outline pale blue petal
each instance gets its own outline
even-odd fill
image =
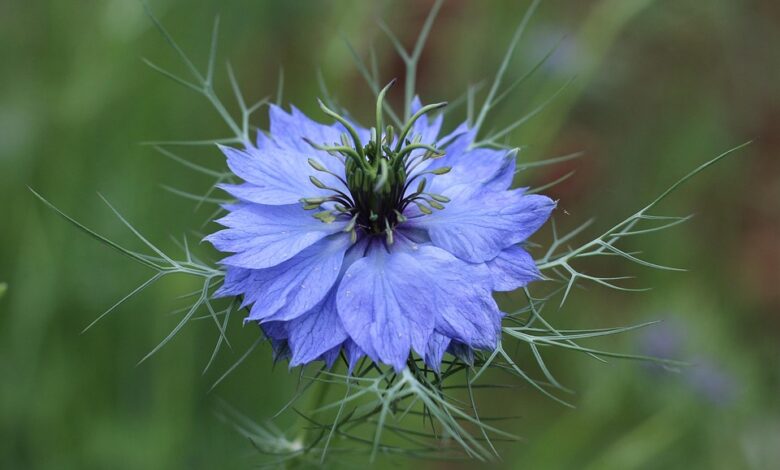
[[[219,250],[236,254],[222,260],[223,264],[251,269],[260,269],[274,266],[289,259],[326,236],[343,231],[349,220],[340,219],[331,223],[324,223],[313,217],[311,212],[306,211],[299,205],[275,206],[266,206],[254,204],[239,204],[229,207],[230,213],[216,222],[228,228],[215,233],[205,238]]]
[[[426,364],[436,372],[440,372],[441,363],[444,355],[451,341],[450,338],[434,331],[429,341],[428,347],[424,359]]]
[[[335,126],[321,124],[310,119],[295,108],[293,113],[288,113],[276,105],[269,105],[270,134],[277,144],[282,147],[304,153],[312,153],[313,149],[303,138],[307,138],[318,144],[331,145],[340,141],[341,130]]]
[[[267,337],[272,340],[280,342],[286,342],[288,335],[287,326],[286,322],[268,322],[260,325],[262,330]]]
[[[351,374],[358,362],[361,358],[365,357],[365,352],[351,339],[349,339],[344,342],[343,346],[348,365],[348,373]]]
[[[448,352],[459,359],[466,364],[470,366],[474,364],[474,350],[466,345],[462,343],[456,341],[452,341],[449,345],[447,352]]]
[[[437,141],[443,122],[443,115],[440,113],[431,121],[428,115],[426,114],[417,119],[413,125],[408,139],[413,141],[418,135],[420,138],[420,142],[424,144],[434,145]],[[416,113],[422,106],[419,97],[416,96],[412,102],[411,108],[412,113]],[[421,151],[417,153],[412,153],[412,156],[416,156],[425,152]]]
[[[410,175],[413,176],[421,172],[443,167],[451,167],[450,172],[444,175],[432,176],[424,176],[428,181],[428,192],[439,193],[453,186],[466,184],[474,186],[484,186],[488,189],[495,190],[506,190],[511,186],[516,167],[515,161],[516,151],[482,148],[471,148],[476,136],[475,132],[464,123],[459,126],[454,132],[440,139],[435,145],[444,150],[445,154],[442,158],[426,161],[416,167]],[[423,139],[423,143],[431,143],[434,141],[427,142]]]
[[[473,140],[475,134],[471,131],[466,123],[462,123],[453,131],[449,134],[434,141],[421,141],[421,143],[434,145],[441,150],[445,150],[445,156],[437,159],[430,159],[414,163],[415,168],[410,174],[411,177],[425,170],[447,165],[440,163],[440,159],[447,158],[447,153],[452,154],[459,154],[465,151]]]
[[[466,151],[471,144],[473,143],[476,136],[476,132],[468,126],[468,124],[464,122],[459,125],[450,133],[443,137],[437,142],[437,146],[443,147],[449,150],[453,154],[459,154]]]
[[[445,195],[451,198],[445,209],[432,214],[411,219],[406,223],[411,227],[426,229],[433,243],[467,261],[478,263],[493,259],[505,248],[523,241],[536,231],[548,218],[555,204],[551,199],[540,195],[523,195],[522,190],[506,191],[482,191],[471,186],[464,185],[443,191]]]
[[[347,334],[342,325],[336,307],[336,289],[333,289],[320,304],[308,312],[289,322],[288,328],[289,334],[289,341],[292,352],[291,366],[302,365],[313,361],[331,349],[340,346],[347,338]]]
[[[461,152],[452,150],[452,145],[445,150],[445,156],[435,160],[427,169],[433,169],[441,167],[451,167],[450,171],[443,175],[429,177],[429,191],[435,193],[442,193],[448,188],[458,185],[466,184],[476,186],[485,186],[489,189],[496,190],[503,190],[508,189],[512,182],[515,170],[515,152],[506,150],[499,150],[480,148]],[[466,138],[462,137],[458,141]]]
[[[365,257],[358,260],[348,269],[339,287],[337,298],[338,311],[345,329],[358,346],[375,361],[391,365],[398,371],[402,370],[412,349],[421,355],[425,354],[429,338],[435,323],[434,315],[430,314],[431,301],[425,279],[429,276],[415,256],[404,252],[388,253],[380,243],[376,243]]]
[[[318,304],[302,315],[287,323],[287,329],[289,333],[289,340],[293,355],[291,365],[305,364],[314,360],[330,349],[344,342],[348,337],[342,325],[336,306],[336,296],[339,284],[345,272],[354,262],[363,257],[367,244],[366,239],[361,239],[350,247],[343,259],[335,284],[330,283],[328,293]],[[348,234],[338,235],[345,238],[350,243]],[[317,248],[318,244],[311,248]]]
[[[493,290],[498,291],[512,291],[521,287],[525,286],[530,282],[540,279],[541,275],[534,260],[529,253],[519,246],[512,246],[500,252],[498,256],[492,260],[488,261],[486,264],[489,269],[493,279]]]
[[[253,304],[249,314],[245,321],[284,321],[293,319],[310,310],[322,300],[337,280],[345,253],[351,244],[348,233],[340,233],[327,238],[307,248],[288,260],[270,268],[255,270],[251,270],[243,284],[244,304]]]
[[[421,315],[430,315],[435,312],[437,332],[479,349],[488,349],[496,347],[502,315],[492,295],[492,279],[488,268],[483,264],[473,264],[462,261],[444,250],[433,246],[419,246],[414,254],[426,275],[418,279],[417,283],[424,284],[428,292],[428,306],[417,313]]]
[[[337,345],[337,346],[326,352],[321,355],[318,359],[325,362],[326,368],[331,369],[340,355],[341,345]]]
[[[271,322],[260,326],[265,335],[270,341],[273,353],[274,363],[286,359],[290,357],[290,351],[287,339],[287,332],[285,322]]]
[[[214,292],[213,297],[218,298],[243,295],[245,291],[247,279],[252,270],[241,268],[227,267],[222,285]],[[242,305],[242,308],[246,305]]]
[[[340,123],[328,125],[317,122],[311,119],[295,107],[292,107],[292,112],[288,113],[278,106],[272,105],[269,107],[270,125],[270,133],[278,146],[307,156],[318,155],[322,163],[330,170],[343,177],[344,173],[344,165],[335,158],[322,151],[317,150],[310,146],[304,139],[305,138],[318,145],[340,145],[341,135],[347,131]],[[351,122],[364,145],[368,143],[370,135],[369,131]]]
[[[299,203],[302,197],[329,196],[333,191],[317,188],[310,180],[309,176],[315,176],[326,185],[339,189],[344,189],[343,184],[332,175],[314,170],[308,163],[308,157],[323,164],[318,156],[282,148],[276,148],[240,150],[224,146],[219,146],[227,158],[227,162],[232,172],[247,182],[247,184],[239,185],[224,184],[219,187],[240,199],[260,204],[283,205]]]

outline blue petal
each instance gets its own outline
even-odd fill
[[[431,123],[427,114],[422,116],[416,120],[412,127],[409,137],[410,140],[414,140],[416,136],[420,136],[420,142],[424,144],[428,144],[432,145],[436,143],[443,123],[443,116],[440,112]],[[412,113],[416,113],[422,106],[419,97],[415,96],[411,104],[411,109]],[[416,156],[416,154],[412,152],[412,156]],[[418,153],[421,154],[425,152],[423,151]]]
[[[331,223],[324,223],[313,217],[311,212],[304,211],[301,205],[267,206],[252,204],[239,204],[228,207],[231,212],[216,222],[229,228],[215,233],[205,238],[219,250],[236,254],[222,260],[223,264],[251,269],[260,269],[274,266],[287,260],[328,235],[343,231],[349,220],[338,220]]]
[[[366,239],[362,239],[350,247],[343,259],[335,284],[330,281],[330,274],[327,275],[328,292],[318,304],[302,315],[287,323],[287,329],[293,356],[291,366],[304,364],[315,360],[330,349],[342,344],[348,337],[342,325],[336,306],[336,296],[338,284],[346,271],[352,264],[364,255],[367,244]],[[349,241],[349,235],[338,235]],[[310,248],[318,248],[318,244]],[[315,276],[314,282],[318,282]]]
[[[345,329],[351,338],[375,361],[392,365],[397,370],[403,369],[411,349],[432,361],[447,349],[445,344],[431,344],[432,326],[440,334],[480,349],[495,348],[500,330],[501,313],[491,295],[492,279],[486,266],[464,262],[443,250],[432,246],[415,246],[411,244],[399,244],[390,254],[381,246],[373,247],[368,256],[359,260],[347,270],[337,296],[337,307]]]
[[[307,138],[318,144],[329,145],[339,141],[342,130],[336,127],[315,122],[296,109],[294,109],[294,113],[288,113],[276,105],[269,105],[269,112],[270,123],[269,133],[277,144],[282,147],[300,152],[311,153],[314,149],[302,139]]]
[[[420,99],[419,95],[415,95],[412,100],[410,104],[410,108],[412,113],[413,114],[420,110],[422,107],[421,99]]]
[[[437,146],[444,147],[450,155],[458,155],[467,151],[469,147],[474,141],[476,134],[475,130],[471,129],[466,122],[459,124],[450,134],[443,137],[437,142]]]
[[[262,330],[267,337],[272,340],[281,342],[287,340],[288,336],[288,332],[286,326],[286,322],[268,322],[260,325]]]
[[[341,345],[337,345],[337,346],[326,352],[321,355],[318,359],[324,361],[328,369],[331,369],[338,358],[341,350]],[[291,362],[291,367],[293,367],[292,364]]]
[[[498,291],[512,291],[526,285],[530,282],[540,279],[541,275],[534,260],[529,253],[519,246],[512,246],[500,252],[498,256],[492,260],[488,261],[486,264],[490,271],[493,279],[493,290]]]
[[[440,193],[453,186],[465,184],[476,186],[483,186],[493,190],[505,190],[510,187],[516,170],[516,151],[485,148],[471,148],[476,136],[475,132],[464,123],[459,126],[454,132],[440,139],[436,145],[445,151],[445,155],[438,159],[426,161],[416,167],[411,176],[424,171],[444,167],[451,167],[450,173],[433,177],[427,175],[429,192]],[[430,143],[434,141],[427,142],[423,139],[423,143]]]
[[[436,332],[434,332],[429,341],[428,347],[424,359],[426,364],[438,373],[440,370],[441,363],[443,356],[447,349],[451,341],[450,338]]]
[[[462,259],[475,263],[480,263],[494,258],[505,248],[523,241],[537,230],[548,218],[555,204],[550,198],[538,195],[523,195],[522,190],[506,191],[482,191],[471,186],[462,185],[444,191],[445,195],[451,198],[445,209],[426,216],[411,219],[406,223],[411,227],[426,229],[434,245],[445,249]]]
[[[344,343],[343,346],[348,366],[348,373],[351,374],[357,364],[359,360],[365,356],[365,354],[361,348],[351,339],[347,339]]]
[[[428,295],[427,316],[435,312],[437,332],[478,349],[491,349],[496,346],[499,333],[502,314],[492,296],[492,279],[486,265],[468,263],[439,248],[432,246],[420,246],[415,254],[426,275],[417,281],[427,287]]]
[[[465,151],[473,140],[475,134],[471,131],[466,123],[462,123],[454,131],[447,135],[436,140],[426,141],[422,139],[421,143],[434,145],[438,148],[445,151],[445,156],[438,159],[430,159],[421,161],[414,164],[414,169],[410,174],[411,177],[425,170],[444,166],[448,166],[440,162],[441,159],[446,159],[448,154],[459,154]],[[427,131],[425,135],[431,135]]]
[[[339,123],[328,125],[317,122],[309,118],[297,108],[292,107],[292,112],[288,113],[278,106],[273,105],[269,106],[270,127],[270,134],[279,146],[308,156],[319,155],[323,164],[330,170],[344,177],[344,165],[335,158],[322,151],[318,151],[305,142],[304,137],[319,145],[333,145],[340,142],[341,136],[347,130]],[[370,135],[369,131],[356,125],[352,124],[364,145],[369,141]]]
[[[482,182],[486,188],[495,191],[508,190],[512,185],[516,171],[516,163],[517,151],[512,150],[503,155],[494,155],[493,158],[498,159],[501,163],[500,167],[489,177],[485,178]]]
[[[287,358],[290,356],[290,351],[287,339],[287,332],[285,322],[270,322],[260,326],[265,335],[270,341],[273,351],[274,363]]]
[[[244,151],[224,146],[219,147],[226,156],[228,165],[232,172],[248,183],[239,185],[224,184],[219,186],[235,197],[243,200],[260,204],[283,205],[298,203],[302,197],[328,196],[332,191],[318,188],[310,181],[309,176],[314,175],[327,186],[343,189],[343,185],[335,176],[314,170],[306,159],[311,158],[323,164],[312,152],[305,153],[272,147],[262,150],[251,148]]]
[[[292,106],[292,112],[288,113],[276,105],[270,105],[269,110],[269,116],[270,120],[269,133],[280,146],[307,153],[311,153],[313,148],[303,140],[304,137],[318,144],[331,145],[340,142],[341,136],[346,130],[343,126],[337,123],[330,125],[320,123],[313,120],[296,108]],[[359,127],[355,126],[364,144],[368,142],[369,132]]]
[[[346,252],[350,245],[349,235],[344,233],[332,236],[305,249],[287,261],[266,269],[250,270],[243,283],[244,305],[253,304],[246,321],[284,321],[293,319],[310,310],[324,298],[336,281]]]
[[[347,334],[342,325],[336,307],[336,292],[334,288],[322,302],[305,314],[289,322],[288,326],[290,347],[293,353],[290,365],[291,367],[308,363],[318,358],[329,350],[342,344],[347,338]]]
[[[337,298],[338,311],[345,329],[358,346],[375,361],[392,365],[398,372],[404,368],[411,348],[422,356],[426,353],[428,340],[433,330],[435,319],[429,309],[433,303],[424,280],[429,276],[416,257],[404,252],[387,253],[381,242],[369,249],[367,256],[356,261],[347,271],[339,287]]]
[[[471,366],[474,362],[474,353],[473,349],[462,343],[456,341],[452,341],[449,345],[447,352],[448,352],[459,359],[466,364]]]
[[[454,144],[446,148],[444,157],[435,160],[427,169],[450,166],[451,170],[447,174],[430,177],[430,192],[440,193],[453,186],[465,184],[476,186],[485,186],[489,189],[498,190],[505,190],[509,188],[514,177],[516,152],[508,150],[498,150],[483,148],[459,151],[453,150]],[[458,138],[455,144],[462,140],[466,140],[468,135]]]
[[[227,267],[222,286],[214,292],[214,298],[218,298],[243,295],[246,290],[245,285],[251,270],[233,267]]]

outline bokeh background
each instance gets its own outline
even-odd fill
[[[557,222],[564,229],[596,216],[590,236],[634,211],[690,168],[749,139],[754,144],[701,176],[663,204],[667,214],[697,214],[693,221],[664,233],[635,238],[625,248],[643,251],[646,258],[691,269],[684,273],[656,272],[617,262],[590,265],[597,272],[638,275],[636,284],[654,289],[642,294],[619,293],[592,286],[577,291],[563,309],[546,313],[558,327],[604,327],[664,319],[658,327],[588,344],[624,352],[647,353],[686,360],[693,365],[677,373],[618,359],[605,365],[575,353],[555,352],[547,358],[560,381],[574,390],[572,411],[523,386],[485,400],[485,410],[520,417],[504,425],[525,441],[502,447],[504,468],[776,468],[780,463],[780,315],[780,8],[773,0],[550,0],[543,2],[513,60],[508,79],[522,75],[557,42],[562,42],[553,57],[490,118],[488,129],[529,112],[572,77],[576,80],[548,108],[511,135],[511,142],[529,146],[521,156],[528,161],[582,150],[584,158],[521,175],[523,184],[542,184],[575,169],[576,176],[548,192],[560,201]],[[268,347],[259,348],[211,394],[206,391],[255,338],[256,330],[233,323],[233,350],[225,350],[209,373],[201,374],[217,336],[211,322],[194,322],[147,363],[135,364],[175,326],[176,296],[197,288],[189,279],[170,279],[150,289],[81,336],[81,329],[150,273],[83,235],[44,207],[26,188],[33,187],[86,225],[132,248],[141,247],[95,194],[100,191],[147,236],[169,252],[177,249],[169,237],[200,229],[212,210],[165,192],[161,183],[201,193],[211,182],[138,143],[149,140],[216,138],[228,132],[208,103],[144,66],[141,57],[184,71],[135,0],[3,0],[0,7],[0,283],[8,283],[0,302],[0,468],[241,468],[260,462],[250,444],[214,414],[220,399],[258,421],[276,411],[294,391],[297,376],[282,365],[272,369]],[[222,15],[216,91],[231,101],[223,65],[229,59],[249,100],[276,94],[279,68],[284,67],[284,99],[316,117],[317,69],[340,102],[368,118],[373,101],[343,42],[346,36],[364,58],[373,44],[383,78],[402,75],[402,66],[374,21],[381,15],[408,46],[414,41],[431,1],[149,1],[153,10],[200,66],[205,66],[212,20]],[[420,63],[419,91],[425,101],[452,99],[473,83],[492,77],[528,2],[447,0]],[[191,160],[216,169],[224,163],[215,148],[183,149]],[[380,461],[379,466],[441,468],[478,465],[400,461]],[[519,361],[531,369],[533,360],[521,354]]]

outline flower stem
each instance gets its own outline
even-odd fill
[[[310,422],[304,416],[299,416],[293,429],[301,427],[301,430],[295,443],[301,446],[302,452],[299,457],[292,461],[290,468],[300,468],[304,461],[303,457],[307,455],[309,451],[308,447],[311,441],[313,431],[316,431]],[[311,387],[315,389],[310,392],[306,410],[315,411],[324,405],[328,393],[331,385],[330,381],[324,381],[314,385]]]

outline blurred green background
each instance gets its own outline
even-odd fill
[[[574,75],[578,78],[550,107],[512,134],[511,142],[530,146],[521,157],[530,160],[583,150],[585,158],[521,175],[523,184],[543,184],[576,168],[576,177],[548,192],[559,200],[558,226],[569,229],[596,215],[592,235],[635,210],[689,169],[729,148],[752,138],[753,145],[696,179],[663,205],[667,214],[697,214],[693,221],[667,232],[634,239],[625,249],[642,250],[646,258],[691,269],[684,273],[655,272],[616,262],[589,265],[597,273],[637,274],[636,285],[653,287],[649,293],[626,294],[591,286],[576,291],[564,308],[546,315],[559,328],[617,326],[660,318],[661,326],[589,345],[629,352],[687,359],[694,365],[676,374],[633,362],[600,363],[574,353],[554,352],[548,362],[561,381],[575,391],[576,410],[567,409],[525,387],[485,398],[484,411],[520,416],[504,426],[526,440],[502,447],[504,468],[776,468],[780,463],[780,315],[780,56],[780,4],[772,0],[550,0],[543,2],[510,67],[509,78],[518,77],[562,39],[553,58],[491,117],[487,130],[529,112]],[[142,56],[178,71],[176,59],[135,0],[4,0],[0,5],[0,277],[8,289],[0,298],[0,468],[242,468],[259,462],[250,444],[214,415],[218,398],[258,420],[273,414],[291,395],[297,377],[282,365],[272,370],[268,347],[260,348],[211,394],[207,388],[240,356],[257,332],[233,319],[233,350],[225,350],[211,371],[201,375],[217,336],[211,322],[194,322],[150,361],[134,366],[178,321],[167,313],[183,305],[174,297],[197,288],[189,279],[170,279],[144,292],[87,333],[78,334],[93,318],[149,276],[147,271],[84,236],[48,210],[27,191],[29,185],[90,227],[131,248],[141,247],[96,196],[99,191],[152,240],[170,252],[177,249],[169,237],[199,229],[213,208],[192,209],[193,204],[160,189],[161,183],[203,193],[210,180],[158,155],[141,140],[222,138],[229,132],[204,100],[152,71],[141,62]],[[276,94],[278,67],[284,66],[284,99],[316,117],[317,71],[320,67],[332,93],[360,117],[368,117],[374,102],[341,39],[346,35],[364,58],[373,43],[384,78],[402,75],[402,66],[374,21],[381,15],[408,46],[414,41],[431,1],[150,1],[151,7],[198,64],[205,67],[212,19],[222,15],[217,91],[230,102],[223,62],[231,60],[248,100]],[[527,2],[448,0],[442,10],[420,64],[419,89],[425,101],[453,99],[470,84],[492,77]],[[223,162],[215,148],[183,152],[197,163],[220,169]],[[454,464],[381,461],[395,467],[452,468]],[[521,354],[520,363],[532,369],[533,360]]]

